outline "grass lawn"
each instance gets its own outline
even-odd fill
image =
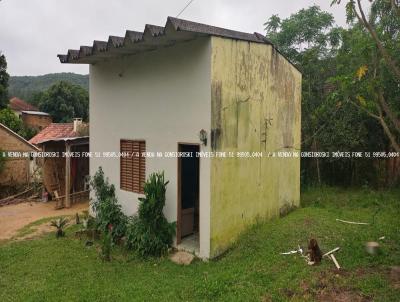
[[[113,260],[109,263],[99,260],[98,246],[85,247],[84,242],[74,238],[73,233],[75,226],[67,230],[67,238],[55,239],[53,234],[35,240],[1,243],[0,248],[0,301],[174,301],[178,300],[191,301],[219,300],[224,301],[372,301],[400,301],[400,283],[390,278],[390,266],[400,265],[400,191],[347,190],[332,188],[306,190],[302,195],[302,207],[285,217],[256,225],[240,238],[231,250],[219,259],[207,263],[198,261],[187,267],[181,267],[165,259],[143,261],[121,250],[113,250]],[[325,260],[318,266],[308,266],[302,258],[296,255],[280,255],[280,252],[292,250],[299,244],[305,247],[309,237],[316,237],[323,252],[340,245],[341,249],[336,255],[343,270],[337,273],[331,261]],[[381,254],[373,256],[366,253],[364,247],[366,241],[377,241],[380,236],[386,236],[381,242]],[[353,225],[337,222],[336,218],[347,220],[368,222],[372,225]]]

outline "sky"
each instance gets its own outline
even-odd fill
[[[145,24],[165,25],[168,16],[176,16],[190,0],[144,0],[140,1],[132,0],[6,0],[0,0],[0,51],[6,56],[8,63],[8,71],[10,75],[37,75],[60,72],[72,72],[84,74],[88,73],[88,65],[60,64],[56,55],[66,53],[68,49],[79,49],[80,44],[91,46],[94,40],[108,40],[109,35],[125,36],[125,29],[143,31]],[[297,0],[293,1],[273,0],[194,0],[190,6],[183,12],[180,18],[241,31],[265,33],[263,25],[271,15],[276,14],[283,18],[287,17],[301,9],[315,4],[334,15],[336,22],[340,25],[345,25],[345,14],[343,5],[330,7],[331,0]]]

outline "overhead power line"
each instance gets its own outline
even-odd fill
[[[195,0],[190,0],[185,6],[178,14],[176,17],[178,18],[194,1]]]

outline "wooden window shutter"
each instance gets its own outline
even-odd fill
[[[139,144],[140,148],[140,170],[139,177],[140,183],[139,188],[139,192],[143,194],[144,192],[144,186],[146,179],[146,157],[142,155],[146,152],[146,146],[145,141],[141,141]]]
[[[123,190],[129,191],[137,193],[144,193],[143,189],[146,175],[145,170],[146,166],[145,159],[146,158],[143,154],[146,150],[145,141],[133,140],[120,140],[120,151],[128,154],[125,156],[121,156],[120,161],[120,188]]]

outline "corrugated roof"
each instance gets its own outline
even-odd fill
[[[89,64],[97,62],[103,58],[117,56],[123,54],[133,54],[173,44],[179,41],[185,41],[194,39],[200,36],[216,36],[258,43],[272,44],[264,35],[257,33],[246,33],[208,25],[172,17],[168,17],[165,27],[147,24],[143,32],[131,31],[127,30],[124,37],[110,36],[108,41],[94,41],[92,46],[82,46],[77,50],[70,49],[67,54],[62,55],[58,55],[61,63],[66,63]]]
[[[199,33],[208,35],[225,37],[239,40],[252,41],[250,42],[264,43],[271,44],[271,42],[266,39],[262,34],[252,33],[254,34],[237,31],[227,29],[194,22],[186,20],[170,17],[168,17],[168,21],[172,23],[176,31],[184,31],[188,32]]]
[[[9,102],[9,108],[16,111],[38,111],[38,108],[16,97],[13,97]]]
[[[45,141],[60,139],[72,138],[81,137],[78,133],[73,130],[74,128],[73,123],[51,123],[51,124],[38,133],[38,134],[29,140],[29,142],[36,145],[41,143]]]
[[[50,114],[44,112],[38,111],[31,111],[26,110],[22,111],[22,113],[27,114],[35,115],[50,116]]]

